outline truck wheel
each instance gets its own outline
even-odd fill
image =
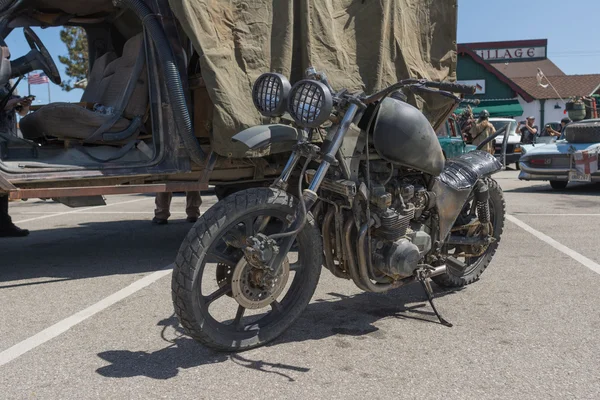
[[[281,232],[293,221],[298,202],[296,198],[280,190],[268,188],[255,188],[235,193],[211,207],[197,222],[188,234],[179,251],[172,276],[172,299],[176,314],[185,330],[192,338],[213,349],[221,351],[245,350],[260,346],[278,337],[298,318],[308,304],[316,288],[320,276],[323,250],[319,232],[311,215],[303,229],[296,238],[297,250],[290,253],[277,274],[255,267],[247,261],[244,253],[248,236],[257,237],[258,232],[266,235]]]
[[[593,120],[586,120],[570,123],[566,128],[565,136],[568,142],[573,143],[600,143],[600,119],[595,119]]]
[[[550,181],[550,186],[551,184],[552,189],[557,190],[563,190],[567,187],[568,183],[567,181]]]

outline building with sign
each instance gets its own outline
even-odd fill
[[[560,121],[565,115],[565,103],[570,97],[600,94],[600,74],[582,75],[567,75],[547,57],[548,40],[536,40],[474,43],[459,44],[457,74],[459,82],[476,86],[477,90],[475,95],[470,97],[480,99],[481,103],[475,112],[486,108],[492,116],[518,118],[528,116],[534,116],[539,127],[546,123]]]

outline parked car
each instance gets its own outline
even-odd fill
[[[565,128],[564,139],[560,139],[554,142],[540,145],[531,145],[523,147],[524,153],[520,160],[521,168],[519,179],[529,181],[549,181],[552,188],[559,190],[566,188],[569,182],[600,182],[600,174],[598,170],[598,155],[600,151],[600,120],[585,120],[571,123]]]
[[[470,152],[476,149],[476,146],[467,144],[464,140],[457,122],[452,116],[436,132],[445,157],[448,159],[454,158],[466,153]]]
[[[505,136],[500,134],[495,140],[495,156],[506,166],[513,164],[519,169],[519,160],[521,156],[521,136],[516,133],[517,123],[516,119],[502,118],[490,118],[490,121],[494,126],[497,132],[498,131],[505,127],[508,133],[508,137],[506,149],[506,159],[503,158],[502,148]]]

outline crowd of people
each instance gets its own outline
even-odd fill
[[[459,121],[464,138],[467,143],[478,146],[491,136],[496,133],[496,129],[489,120],[491,114],[486,110],[482,110],[476,120],[471,110],[467,109],[463,115],[459,116]],[[538,127],[535,123],[535,117],[531,116],[520,122],[517,125],[515,133],[521,136],[520,144],[531,144],[535,143],[536,138],[542,136],[550,136],[558,138],[562,137],[566,125],[572,122],[567,116],[561,120],[560,131],[555,130],[551,124],[546,124],[543,131],[540,131]],[[493,154],[495,153],[494,142],[492,139],[481,149]]]

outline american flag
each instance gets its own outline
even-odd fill
[[[36,85],[45,84],[49,83],[49,80],[45,73],[41,72],[42,73],[29,74],[28,77],[28,83],[31,85]]]

